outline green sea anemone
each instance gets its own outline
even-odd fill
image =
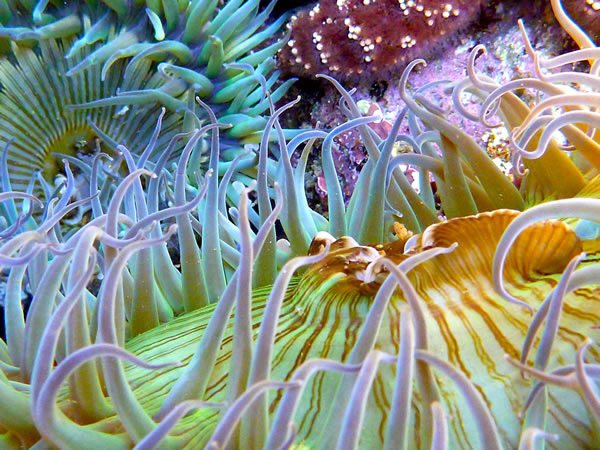
[[[117,1],[97,2],[3,2],[0,6],[0,41],[4,55],[0,60],[0,148],[5,149],[11,181],[15,189],[24,190],[38,170],[50,184],[63,168],[62,159],[67,158],[82,171],[89,171],[92,156],[102,151],[114,155],[118,143],[136,151],[149,140],[162,107],[166,108],[157,148],[163,148],[176,133],[188,132],[210,120],[194,100],[197,95],[210,104],[221,122],[232,125],[222,137],[221,174],[241,151],[244,143],[257,141],[266,122],[262,114],[269,109],[261,82],[274,91],[271,96],[277,101],[294,80],[279,83],[273,56],[286,40],[273,40],[285,20],[285,15],[270,24],[266,23],[275,1],[259,11],[259,0],[232,0],[220,6],[216,0],[140,2]],[[192,156],[192,166],[207,165],[207,144],[200,141]],[[246,155],[239,168],[254,167],[254,155]],[[155,161],[159,155],[149,154],[148,161]]]
[[[540,187],[540,198],[566,197],[521,210],[537,195],[524,196],[474,148],[472,140],[447,122],[435,104],[417,95],[409,97],[404,85],[417,60],[404,71],[401,89],[419,136],[398,136],[402,114],[387,139],[379,143],[365,125],[380,118],[361,116],[351,94],[336,83],[349,121],[331,130],[303,130],[289,140],[278,120],[297,100],[276,109],[265,78],[258,77],[269,115],[261,129],[255,180],[239,172],[243,152],[218,176],[225,142],[214,110],[199,98],[194,99],[207,124],[189,107],[193,127],[186,133],[171,133],[164,111],[135,146],[114,145],[120,165],[98,152],[84,169],[90,182],[83,185],[65,163],[66,185],[53,192],[46,182],[44,202],[34,195],[31,184],[21,192],[14,188],[6,150],[0,165],[4,225],[0,232],[0,268],[6,271],[5,318],[6,337],[0,340],[0,446],[4,448],[341,448],[534,448],[544,443],[565,448],[595,447],[600,438],[599,352],[588,339],[598,339],[598,235],[600,179],[591,167],[564,152],[580,145],[568,134],[569,143],[534,160],[522,183]],[[554,127],[552,117],[540,120],[505,88],[493,86],[474,72],[474,55],[469,80],[453,89],[471,89],[483,98],[483,119],[488,122],[490,108],[518,129],[514,136],[516,152],[535,151],[537,126]],[[391,162],[391,149],[398,138],[416,144],[434,140],[441,152],[408,156],[442,182],[444,216],[421,199]],[[337,133],[358,126],[371,155],[348,205],[344,203],[330,152]],[[304,190],[304,170],[315,139],[323,139],[322,159],[328,191],[329,217],[310,210]],[[597,140],[595,104],[576,104],[585,116],[566,126],[579,129],[591,142]],[[565,171],[578,176],[564,191],[543,169],[547,162],[565,161]],[[203,173],[192,157],[208,132],[208,169]],[[89,221],[65,226],[68,215],[89,207]],[[398,223],[410,211],[415,228]],[[303,147],[295,168],[291,154]],[[26,313],[21,299],[31,293]],[[33,11],[43,17],[45,2]],[[593,63],[589,79],[599,78]],[[149,15],[156,29],[159,13]],[[58,20],[48,30],[63,29]],[[555,100],[568,109],[568,99]]]
[[[532,385],[513,364],[535,349],[537,376],[550,383],[540,371],[565,365],[561,377],[589,369],[592,378],[599,353],[588,349],[588,365],[574,360],[575,350],[597,334],[597,291],[581,288],[597,269],[593,259],[573,275],[573,269],[581,260],[582,242],[566,224],[551,221],[524,228],[553,202],[523,213],[501,210],[433,225],[413,241],[411,250],[404,254],[405,239],[378,246],[361,246],[351,238],[337,239],[321,232],[313,242],[308,256],[293,258],[283,266],[273,286],[250,292],[254,256],[260,252],[283,202],[281,197],[273,213],[252,239],[248,215],[248,189],[241,192],[238,217],[240,261],[219,301],[172,320],[165,314],[169,306],[161,295],[155,314],[168,322],[135,336],[138,317],[148,317],[149,299],[140,295],[147,282],[144,259],[132,257],[137,252],[158,250],[171,235],[184,229],[191,218],[185,211],[195,207],[203,191],[190,203],[164,210],[135,223],[117,211],[126,191],[145,171],[136,169],[117,188],[108,210],[58,246],[45,237],[66,210],[57,211],[34,231],[18,234],[2,245],[2,265],[11,266],[6,307],[7,340],[2,342],[2,403],[0,414],[5,446],[31,445],[41,438],[61,448],[81,447],[140,448],[193,446],[275,448],[294,441],[309,447],[423,447],[446,428],[448,441],[458,446],[514,447],[539,427],[559,435],[566,448],[589,446],[596,440],[585,404],[595,401],[594,393],[584,395],[536,387],[535,408],[528,405]],[[567,200],[558,211],[597,220],[597,199]],[[33,301],[25,322],[20,307],[21,282],[26,271],[35,283]],[[153,220],[176,217],[180,230],[170,227],[162,237],[151,238]],[[492,274],[504,273],[502,287],[520,301],[508,302],[494,291]],[[84,289],[99,266],[103,275],[101,289]],[[110,236],[118,220],[127,229],[118,238]],[[570,208],[583,200],[588,214]],[[560,384],[579,391],[581,381]],[[294,276],[300,266],[310,266],[299,278]],[[138,296],[128,296],[128,278]],[[47,261],[42,273],[36,270],[41,258]],[[532,323],[528,309],[540,311]],[[501,248],[511,251],[494,254],[502,236]],[[525,423],[517,414],[527,409]],[[62,386],[69,376],[69,389]]]

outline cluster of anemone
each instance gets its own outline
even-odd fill
[[[256,76],[267,111],[252,172],[242,163],[249,153],[237,153],[221,174],[231,124],[195,95],[191,130],[170,131],[168,104],[161,108],[144,140],[116,145],[111,158],[98,150],[77,178],[66,161],[64,186],[16,189],[9,145],[1,160],[0,265],[7,277],[4,304],[6,335],[0,342],[0,445],[4,448],[295,448],[536,448],[544,443],[569,449],[591,447],[599,440],[600,398],[597,392],[599,352],[588,338],[598,338],[597,226],[600,216],[596,159],[598,142],[598,51],[554,1],[557,18],[583,49],[543,62],[530,50],[539,67],[538,78],[498,87],[474,68],[479,48],[473,51],[467,79],[446,88],[458,112],[493,126],[500,118],[511,131],[515,167],[523,178],[519,189],[503,175],[473,139],[445,119],[443,110],[426,96],[429,85],[410,95],[405,84],[418,60],[405,68],[400,88],[406,107],[383,140],[367,126],[381,117],[363,117],[350,92],[332,78],[349,121],[331,130],[309,129],[287,136],[278,119],[298,99],[276,109],[268,81]],[[370,157],[346,206],[330,152],[337,135],[357,126]],[[304,190],[304,171],[315,140],[319,140],[328,197],[328,218],[309,209]],[[416,191],[397,165],[414,164],[424,181],[433,176],[440,191],[441,211],[434,206],[428,184]],[[531,108],[510,91],[522,87],[540,90],[539,103]],[[555,66],[590,60],[590,72],[550,72]],[[460,102],[467,94],[483,99],[477,115]],[[400,140],[412,146],[414,152],[392,157],[393,145]],[[203,167],[193,153],[206,144],[208,162]],[[113,1],[107,17],[128,15]],[[84,221],[66,223],[70,214],[83,210]],[[32,294],[26,314],[21,301],[25,292]],[[166,10],[182,3],[155,2]],[[411,134],[397,133],[406,119]],[[32,13],[44,17],[44,1]],[[48,23],[49,30],[61,29],[59,20]],[[160,10],[150,20],[158,29]],[[295,151],[301,152],[295,168],[291,162]],[[583,96],[571,84],[590,89]],[[565,142],[554,140],[559,129]]]

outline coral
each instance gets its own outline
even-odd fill
[[[280,64],[292,73],[300,75],[326,73],[339,78],[380,76],[398,68],[415,58],[428,56],[447,45],[454,34],[466,28],[470,23],[478,18],[485,1],[385,0],[322,0],[309,10],[302,10],[292,17],[290,24],[292,34],[287,46],[282,49],[279,55]]]

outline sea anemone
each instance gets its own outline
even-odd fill
[[[331,130],[304,130],[288,140],[278,118],[298,100],[276,109],[266,83],[261,86],[270,113],[261,133],[255,180],[232,181],[242,154],[218,177],[221,152],[220,124],[212,108],[197,98],[208,124],[162,139],[162,116],[152,124],[152,133],[136,147],[115,146],[125,165],[117,171],[100,152],[90,162],[87,194],[81,192],[67,163],[65,189],[50,193],[43,202],[30,192],[13,189],[0,193],[6,225],[0,232],[0,267],[8,269],[5,303],[6,338],[0,340],[0,441],[2,447],[117,448],[286,448],[295,447],[352,448],[530,448],[543,440],[569,448],[593,447],[599,440],[600,398],[596,391],[600,353],[588,340],[598,338],[597,237],[593,232],[600,218],[599,177],[592,178],[595,169],[565,154],[586,140],[572,142],[580,133],[565,134],[569,142],[534,160],[526,178],[537,174],[542,199],[561,197],[529,208],[516,187],[476,150],[470,138],[447,122],[438,106],[418,93],[410,97],[404,85],[417,60],[404,71],[401,88],[415,136],[397,136],[404,114],[400,115],[386,140],[380,142],[367,125],[380,117],[362,117],[350,93],[331,78],[343,97],[340,106],[350,120]],[[391,149],[398,138],[420,147],[435,141],[441,153],[407,155],[442,181],[442,211],[419,205],[420,193],[411,194],[391,160]],[[346,206],[330,155],[337,133],[358,126],[371,156]],[[514,147],[538,144],[519,140],[532,126],[553,124],[552,117],[527,124],[527,108],[502,87],[486,85],[471,63],[468,81],[451,89],[470,89],[484,98],[483,117],[490,107],[511,125],[521,125]],[[323,139],[322,159],[328,191],[329,217],[310,210],[303,187],[305,163],[315,139]],[[565,169],[579,176],[563,190],[543,170],[542,158],[566,162]],[[586,118],[568,124],[594,143],[597,111],[584,102],[576,104]],[[210,132],[208,169],[204,174],[190,162],[197,144]],[[89,204],[89,222],[65,228],[65,216]],[[413,215],[412,234],[402,223],[396,203]],[[6,156],[0,168],[6,187],[12,181]],[[32,296],[26,315],[21,300],[25,291]],[[296,168],[290,163],[293,152],[303,145]],[[594,48],[584,58],[595,59]]]
[[[273,286],[250,293],[254,257],[264,244],[284,201],[280,194],[277,207],[252,238],[248,215],[248,189],[242,189],[237,213],[239,262],[218,302],[172,320],[167,310],[185,310],[161,290],[158,277],[146,274],[147,260],[132,255],[150,249],[149,260],[159,261],[165,240],[178,231],[182,256],[186,229],[193,219],[186,212],[195,207],[204,191],[192,201],[133,221],[118,212],[127,190],[149,171],[134,170],[117,188],[107,211],[58,244],[47,235],[70,206],[47,216],[36,230],[18,233],[2,245],[2,264],[10,267],[6,305],[7,341],[3,342],[2,423],[5,445],[30,445],[41,438],[62,448],[87,447],[226,446],[249,442],[254,448],[277,448],[294,439],[306,445],[380,447],[429,445],[432,426],[444,428],[444,414],[430,412],[440,407],[453,417],[446,425],[450,442],[463,446],[474,445],[517,446],[522,425],[516,413],[525,406],[531,386],[511,364],[521,355],[518,341],[534,340],[540,321],[530,327],[529,309],[540,309],[545,297],[562,306],[561,329],[553,329],[551,319],[544,328],[545,342],[533,346],[553,366],[574,352],[587,336],[595,337],[598,318],[594,290],[565,294],[573,288],[553,289],[566,267],[563,284],[567,282],[583,248],[580,238],[562,222],[545,222],[525,230],[523,235],[502,247],[512,251],[497,257],[504,267],[504,288],[526,305],[508,302],[493,291],[492,266],[496,246],[507,226],[520,229],[535,217],[536,207],[524,215],[506,209],[436,224],[414,239],[410,252],[404,253],[406,238],[378,246],[361,246],[351,238],[336,239],[321,232],[313,241],[308,256],[290,259],[281,270]],[[593,432],[578,394],[559,394],[564,414],[548,414],[548,429],[560,434],[563,444],[577,446],[593,442]],[[27,270],[34,297],[25,322],[20,306],[21,284]],[[161,237],[150,237],[159,231],[156,220],[178,219]],[[84,289],[97,269],[102,273],[101,289]],[[154,319],[168,321],[144,332],[137,321]],[[143,293],[156,282],[154,305]],[[182,157],[179,174],[194,142],[188,143]],[[118,221],[126,228],[118,236],[112,236]],[[310,266],[299,278],[293,275],[302,265]],[[596,208],[596,200],[587,199],[590,208]],[[23,195],[10,193],[2,201]],[[551,390],[547,402],[557,402]],[[404,294],[394,293],[398,282]],[[267,389],[283,390],[266,396]],[[69,389],[61,388],[69,375]],[[100,366],[89,362],[100,357]],[[598,358],[594,350],[587,357]]]
[[[39,171],[50,184],[63,168],[62,158],[68,158],[79,170],[88,171],[92,156],[101,151],[114,156],[118,143],[136,150],[149,139],[162,107],[166,108],[157,148],[163,148],[176,133],[190,131],[210,120],[194,100],[197,95],[210,104],[220,120],[232,125],[223,137],[220,170],[222,174],[242,149],[244,143],[258,140],[267,119],[261,116],[269,107],[260,81],[273,91],[272,98],[278,100],[294,80],[279,83],[273,56],[287,39],[272,40],[285,21],[285,16],[266,25],[275,0],[259,12],[259,0],[235,0],[227,2],[219,9],[217,0],[189,2],[166,1],[130,2],[117,0],[104,2],[2,2],[0,39],[5,56],[0,59],[0,148],[6,148],[7,165],[13,187],[23,191]],[[206,170],[207,144],[200,142],[192,157],[192,167],[200,165]],[[254,165],[253,154],[240,163],[245,169]],[[151,154],[146,157],[154,162],[159,155]]]

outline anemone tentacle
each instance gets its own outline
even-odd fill
[[[218,10],[216,0],[146,2],[147,10],[121,0],[72,7],[46,2],[0,2],[1,36],[12,46],[0,64],[6,110],[0,105],[0,137],[6,145],[1,162],[0,263],[8,275],[4,322],[7,333],[0,341],[0,447],[221,448],[335,447],[342,448],[420,448],[449,445],[453,448],[530,448],[545,438],[549,447],[587,448],[600,441],[600,352],[589,339],[599,340],[598,276],[600,181],[593,168],[597,142],[595,97],[564,97],[563,78],[541,73],[567,61],[598,56],[591,49],[564,59],[539,62],[538,80],[526,82],[549,95],[530,111],[515,95],[474,71],[476,48],[469,63],[469,78],[454,89],[474,91],[482,100],[481,123],[491,126],[496,113],[515,129],[515,141],[543,144],[540,158],[527,160],[520,190],[502,174],[468,135],[449,122],[445,111],[425,94],[446,82],[430,82],[410,95],[405,85],[416,60],[403,74],[400,88],[405,105],[385,140],[366,126],[379,117],[362,115],[350,92],[329,77],[343,99],[340,106],[349,121],[330,130],[284,131],[279,116],[296,101],[276,109],[274,103],[287,85],[276,88],[271,56],[281,41],[249,53],[281,25],[279,20],[259,31],[274,3],[259,13],[257,0],[229,0]],[[340,130],[358,127],[370,157],[347,206],[342,199],[331,153]],[[310,209],[303,183],[309,150],[320,138],[331,205],[328,218]],[[98,138],[89,161],[69,154],[55,166],[65,173],[53,187],[53,171],[36,174],[49,147],[72,143],[74,129]],[[438,182],[442,208],[436,209],[431,192],[416,192],[396,163],[401,160],[419,164]],[[539,126],[549,131],[560,124],[569,146],[535,138]],[[390,158],[397,140],[408,143],[416,154]],[[563,186],[551,177],[564,167],[544,167],[561,161],[571,178]],[[67,89],[71,104],[58,103],[58,95],[39,96],[40,86],[50,92]],[[240,142],[261,141],[257,153],[236,154]],[[556,123],[543,110],[551,103],[565,110]],[[574,78],[584,82],[599,76],[594,62],[589,73]],[[48,67],[61,70],[49,75],[41,63],[49,55],[57,56]],[[533,201],[573,196],[519,211]],[[291,153],[306,141],[297,166],[293,167]],[[25,143],[43,149],[28,160]],[[575,148],[589,160],[584,162],[565,153]],[[20,301],[26,292],[33,295],[27,312]],[[202,181],[202,158],[210,153],[210,163]],[[406,119],[410,135],[397,132]]]
[[[216,2],[197,1],[190,4],[148,1],[147,10],[121,1],[117,9],[112,2],[84,2],[80,5],[63,8],[47,2],[5,6],[11,13],[1,18],[7,47],[0,61],[0,148],[12,143],[8,155],[8,172],[15,189],[24,190],[33,172],[41,170],[48,181],[63,169],[54,153],[85,158],[100,151],[115,154],[115,142],[126,146],[136,153],[151,132],[162,105],[168,108],[157,145],[160,149],[178,132],[190,130],[209,118],[195,106],[194,97],[199,95],[211,103],[219,117],[237,115],[236,128],[223,139],[223,147],[236,151],[255,129],[249,124],[259,118],[266,108],[258,81],[230,65],[239,61],[267,76],[273,72],[273,54],[285,43],[285,38],[260,51],[253,50],[280,29],[285,16],[262,30],[275,1],[259,12],[257,0],[231,1],[219,11]],[[209,156],[199,147],[194,162],[204,165]],[[292,81],[288,81],[274,92],[274,98],[280,98]],[[212,42],[220,41],[221,56],[217,58]],[[241,82],[245,83],[244,96],[236,97]],[[75,25],[69,28],[60,20],[68,18]],[[269,87],[275,83],[278,73],[272,73]],[[184,29],[184,42],[178,41]],[[229,18],[230,10],[236,12]]]

